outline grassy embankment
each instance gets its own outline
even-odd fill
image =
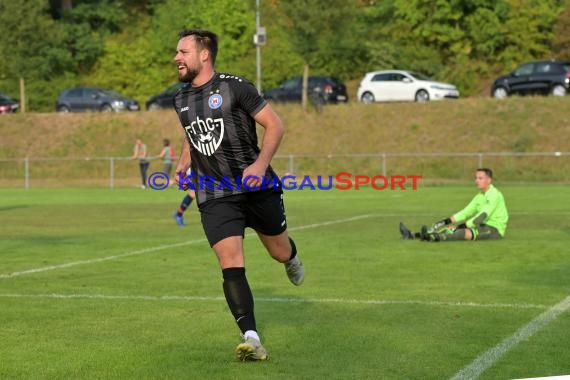
[[[526,153],[562,151],[562,156],[514,157],[483,156],[483,164],[495,168],[502,178],[509,181],[570,181],[570,157],[563,152],[570,152],[570,117],[568,113],[570,98],[512,98],[501,101],[487,98],[475,98],[424,104],[407,103],[364,105],[355,103],[325,107],[321,113],[302,110],[300,106],[275,105],[285,124],[287,133],[278,154],[282,156],[294,155],[293,170],[298,174],[328,174],[345,171],[373,174],[382,171],[382,157],[342,157],[348,155],[389,154],[385,163],[388,174],[423,174],[424,178],[465,180],[479,163],[479,157],[390,157],[390,154],[475,153],[504,152]],[[182,134],[176,115],[173,111],[144,112],[117,114],[21,114],[0,116],[0,159],[21,158],[57,157],[63,160],[44,162],[32,161],[30,167],[31,178],[84,178],[87,185],[90,178],[109,176],[109,161],[92,161],[88,164],[68,158],[87,157],[130,157],[134,139],[139,136],[145,140],[154,156],[160,152],[163,138],[171,138],[175,149],[179,149]],[[0,161],[0,184],[8,185],[12,180],[22,182],[23,162]],[[116,161],[114,170],[118,185],[132,183],[137,177],[135,162]],[[275,159],[274,165],[280,172],[291,171],[291,161],[284,157]],[[158,170],[163,166],[155,161],[150,170]]]

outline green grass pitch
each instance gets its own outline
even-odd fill
[[[288,224],[306,268],[306,280],[300,288],[289,284],[282,266],[270,259],[251,230],[245,235],[247,275],[254,294],[259,331],[271,357],[267,363],[241,363],[234,358],[234,349],[241,339],[223,298],[220,270],[203,234],[195,205],[184,215],[188,225],[183,229],[176,226],[171,216],[184,194],[175,190],[101,189],[0,189],[0,379],[442,379],[461,378],[506,379],[570,374],[570,248],[570,192],[567,186],[498,185],[505,195],[510,214],[506,240],[486,242],[427,243],[401,240],[397,228],[400,221],[415,229],[461,209],[477,191],[473,186],[420,186],[418,190],[287,191],[285,197]]]

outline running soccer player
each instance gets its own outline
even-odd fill
[[[503,195],[492,183],[494,173],[488,168],[480,168],[476,170],[475,182],[476,186],[480,191],[465,208],[450,217],[437,222],[430,228],[424,225],[419,232],[413,233],[401,222],[399,228],[403,239],[417,239],[434,242],[447,241],[501,239],[505,234],[509,216]]]
[[[182,201],[177,210],[173,215],[173,217],[175,220],[178,226],[183,227],[185,226],[183,215],[184,213],[190,205],[195,198],[195,194],[193,190],[188,190],[187,194],[185,196]]]
[[[272,258],[283,264],[290,281],[295,285],[300,285],[304,278],[304,268],[297,254],[295,243],[288,235],[283,200],[283,193],[270,162],[279,146],[284,132],[282,122],[272,108],[249,81],[234,75],[215,72],[214,68],[218,47],[217,36],[209,31],[197,29],[180,31],[175,58],[180,82],[187,82],[174,97],[174,105],[186,136],[176,171],[176,179],[181,178],[191,166],[193,183],[204,232],[216,255],[222,272],[224,294],[230,310],[245,340],[236,347],[236,354],[240,360],[267,360],[268,353],[261,343],[254,313],[254,300],[246,277],[243,241],[246,226],[253,228]],[[261,150],[258,146],[256,122],[265,129]]]

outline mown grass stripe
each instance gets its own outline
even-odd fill
[[[465,367],[452,377],[449,380],[455,380],[474,379],[478,378],[481,374],[495,363],[515,346],[522,341],[527,339],[556,319],[561,314],[567,311],[570,307],[570,295],[554,306],[553,306],[508,337],[494,347],[490,349],[475,359],[472,363]]]
[[[81,265],[86,265],[108,261],[136,255],[140,255],[167,249],[207,242],[205,238],[185,242],[151,247],[122,254],[87,260],[76,261],[62,264],[30,269],[22,271],[4,274],[0,274],[0,279],[9,278],[38,273]],[[367,214],[343,219],[311,224],[297,227],[289,228],[289,231],[294,231],[321,227],[336,224],[350,222],[357,220],[373,217],[378,215]]]
[[[336,304],[384,305],[412,305],[435,306],[446,306],[480,308],[528,309],[545,309],[549,306],[537,304],[493,303],[485,304],[486,303],[466,302],[407,300],[368,300],[333,298],[298,298],[276,297],[267,298],[265,297],[256,297],[256,302],[295,303]],[[62,294],[53,293],[49,294],[0,294],[1,298],[17,298],[74,299],[126,300],[161,301],[221,301],[225,302],[225,298],[220,296],[168,296],[132,295],[115,295],[93,294]]]

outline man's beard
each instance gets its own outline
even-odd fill
[[[196,77],[199,73],[198,70],[194,69],[187,68],[187,70],[186,74],[182,75],[179,74],[179,80],[180,82],[191,83]]]

